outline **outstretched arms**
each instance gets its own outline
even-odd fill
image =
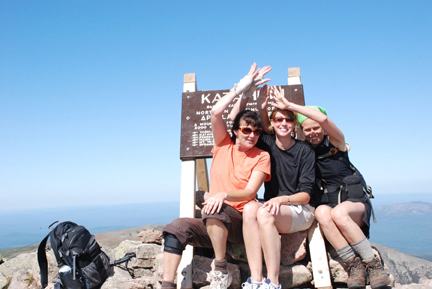
[[[328,134],[330,142],[341,151],[346,151],[346,146],[344,137],[343,133],[330,118],[321,112],[312,108],[300,105],[290,102],[284,97],[284,93],[283,89],[276,87],[271,87],[271,93],[275,100],[272,106],[282,109],[286,110],[290,110],[294,112],[302,114],[307,117],[317,122],[326,133]]]
[[[226,109],[236,96],[238,96],[242,94],[250,88],[254,81],[260,74],[260,69],[256,70],[257,66],[255,62],[251,67],[247,75],[241,79],[237,85],[227,94],[222,97],[213,107],[211,111],[211,116],[212,130],[214,138],[214,145],[216,146],[225,138],[227,129],[225,121],[222,117],[224,110]],[[257,83],[263,83],[268,80],[260,79],[262,80],[257,80]]]
[[[259,69],[255,71],[259,73],[258,74],[257,76],[254,80],[253,85],[250,86],[248,90],[244,91],[243,95],[239,95],[239,97],[232,110],[228,117],[229,119],[233,121],[238,113],[246,108],[246,105],[249,100],[252,96],[258,86],[267,82],[271,80],[269,79],[264,79],[265,74],[267,74],[272,68],[269,66],[264,66],[263,68],[259,68]],[[252,69],[256,69],[256,65],[254,62],[254,65],[250,68]],[[239,85],[236,85],[234,89],[238,86]],[[262,88],[261,88],[260,93],[261,95],[261,92]],[[267,87],[266,84],[265,87]]]

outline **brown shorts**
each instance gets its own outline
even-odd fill
[[[192,218],[179,218],[174,220],[163,228],[163,235],[171,234],[175,236],[184,248],[189,244],[195,247],[212,248],[212,244],[205,225],[206,219],[217,219],[223,222],[228,230],[228,241],[232,243],[243,243],[242,224],[242,213],[241,213],[232,207],[224,203],[220,212],[212,215],[204,214],[203,215],[202,219]]]

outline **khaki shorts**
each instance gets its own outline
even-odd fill
[[[304,205],[287,205],[290,207],[292,214],[292,218],[293,216],[291,227],[289,231],[286,233],[293,233],[306,230],[311,226],[314,220],[314,216],[315,208],[308,204]]]

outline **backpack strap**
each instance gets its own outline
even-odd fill
[[[316,159],[322,159],[328,157],[332,155],[335,155],[338,151],[339,150],[335,147],[334,147],[330,149],[329,152],[323,154],[317,157],[319,158]]]
[[[44,288],[47,287],[48,283],[48,264],[46,254],[46,244],[51,232],[41,241],[41,242],[38,248],[38,262],[40,270],[41,285],[43,289]]]

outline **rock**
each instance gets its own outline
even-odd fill
[[[283,287],[281,288],[286,288],[303,287],[303,285],[311,282],[313,278],[312,270],[305,266],[299,263],[295,263],[297,264],[287,266],[281,265],[280,270],[279,281]],[[250,275],[250,270],[247,263],[239,263],[238,267],[239,266],[241,274],[241,279],[244,283]],[[263,275],[266,276],[267,274],[266,268],[264,265],[263,270]]]
[[[36,278],[38,275],[35,276],[34,273],[24,269],[20,269],[22,270],[19,270],[14,273],[9,286],[8,289],[35,289],[39,288],[40,284],[40,279]]]
[[[144,243],[151,243],[162,244],[163,237],[161,231],[153,230],[146,230],[148,231],[143,231],[138,234],[138,237],[141,237],[141,242]]]
[[[403,285],[396,283],[395,288],[398,289],[428,289],[432,288],[432,281],[431,279],[427,279],[421,278],[419,281],[419,283],[414,283]]]
[[[304,259],[307,253],[306,249],[307,231],[303,231],[290,234],[281,234],[281,264],[286,266],[291,265]]]
[[[161,287],[159,282],[153,278],[151,277],[142,277],[134,279],[133,280],[130,276],[128,277],[118,277],[114,278],[112,277],[107,280],[100,289],[144,289],[142,288],[151,289],[160,289]]]
[[[137,248],[136,253],[136,257],[139,259],[155,259],[158,254],[162,252],[163,252],[163,250],[162,246],[155,244],[140,244]]]
[[[129,261],[127,270],[118,267],[114,267],[115,274],[103,284],[102,289],[136,289],[141,288],[160,289],[160,282],[163,272],[163,246],[156,241],[161,234],[152,229],[141,233],[141,237],[128,240],[131,229],[120,238],[113,236],[116,243],[111,248],[107,239],[103,249],[111,259],[111,261],[122,258],[127,252],[135,252],[137,256]],[[390,275],[391,280],[397,282],[395,288],[410,289],[432,288],[432,262],[420,259],[377,245],[385,263],[385,268],[394,274],[394,278]],[[296,261],[304,257],[306,250],[306,235],[299,234],[282,235],[282,256],[280,274],[280,281],[284,289],[296,287],[312,287],[311,263],[304,265],[308,260]],[[23,288],[27,289],[40,288],[40,278],[36,252],[22,254],[5,262],[0,265],[0,288],[19,289]],[[230,289],[239,289],[250,275],[244,246],[228,244],[227,251],[230,257],[228,268],[233,275],[233,282]],[[195,255],[193,261],[193,280],[194,288],[207,288],[209,284],[208,273],[211,269],[212,259],[201,256]],[[329,257],[330,271],[334,284],[339,284],[346,287],[347,274],[338,258],[333,258],[334,252],[329,249]],[[47,289],[53,289],[58,270],[53,251],[47,253],[49,275],[48,277],[49,283]],[[127,271],[133,272],[136,278],[132,278]],[[142,239],[145,235],[146,242],[142,244]],[[264,275],[266,277],[266,270],[264,265]]]
[[[193,269],[192,278],[194,286],[195,287],[199,288],[210,284],[210,277],[208,273],[212,270],[212,265],[213,259],[205,257],[195,255],[193,259],[192,265]],[[228,269],[231,274],[233,278],[231,285],[229,288],[234,289],[240,289],[242,281],[241,280],[241,276],[240,271],[238,266],[234,264],[228,263]]]
[[[306,249],[307,231],[296,232],[298,233],[288,234],[281,234],[281,264],[286,266],[291,265],[295,263],[304,259],[307,253]],[[237,261],[246,262],[247,264],[247,257],[245,248],[244,244],[234,244],[228,243],[227,248],[227,254],[233,259]]]
[[[280,268],[279,282],[282,284],[282,288],[291,288],[298,287],[313,280],[312,272],[305,266],[300,264],[295,264],[290,266],[286,266],[282,265]]]
[[[0,272],[0,289],[6,288],[6,287],[9,283],[9,281],[2,272],[1,274]]]
[[[377,247],[384,261],[385,266],[388,266],[389,270],[394,276],[395,282],[402,285],[415,283],[419,284],[421,280],[428,280],[432,279],[432,262],[414,257],[413,256],[398,252],[392,249],[376,244],[371,244]]]

